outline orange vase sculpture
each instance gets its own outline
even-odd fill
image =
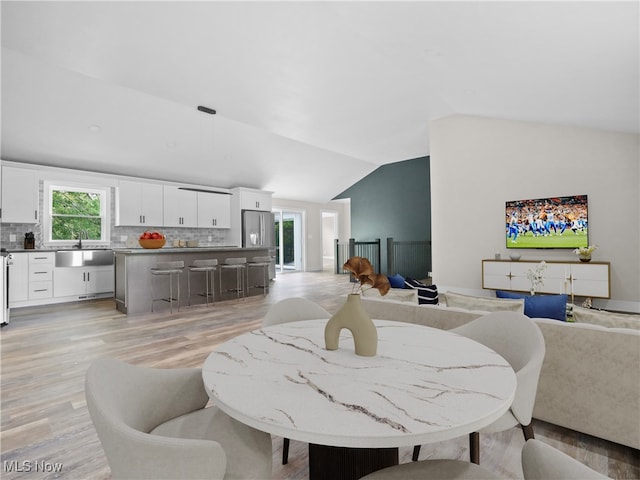
[[[325,329],[325,344],[327,350],[338,350],[340,332],[344,328],[348,329],[352,334],[354,342],[356,354],[362,356],[375,356],[377,351],[378,336],[375,325],[364,309],[361,303],[361,299],[359,294],[349,294],[346,302],[337,313],[332,316],[327,323]]]

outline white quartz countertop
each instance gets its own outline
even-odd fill
[[[338,351],[327,351],[324,347],[324,326],[328,320],[310,320],[273,326],[241,335],[216,347],[203,365],[203,378],[207,389],[215,404],[237,420],[269,433],[301,441],[326,445],[366,448],[399,447],[440,441],[468,434],[492,423],[510,408],[516,388],[516,375],[504,358],[485,346],[451,332],[401,322],[375,321],[379,335],[378,352],[375,357],[355,356],[352,338],[347,330],[343,330]]]

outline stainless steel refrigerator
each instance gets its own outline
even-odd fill
[[[269,256],[271,256],[272,260],[269,270],[270,279],[275,279],[275,267],[276,251],[274,223],[274,217],[273,213],[264,211],[242,210],[242,246],[246,248],[255,247],[267,248]]]

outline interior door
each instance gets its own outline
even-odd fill
[[[302,214],[298,212],[274,210],[274,225],[276,245],[276,268],[279,273],[301,270],[303,269],[302,262],[302,245],[303,241],[302,228]]]

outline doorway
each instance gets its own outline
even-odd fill
[[[339,238],[338,225],[338,216],[337,212],[331,211],[322,211],[322,251],[323,271],[335,271],[335,239]]]
[[[275,227],[276,251],[276,272],[281,273],[303,270],[303,264],[302,259],[303,241],[302,212],[278,210],[273,210]]]

